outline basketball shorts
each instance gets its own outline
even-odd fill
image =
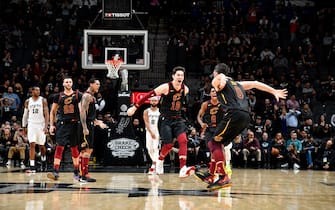
[[[177,118],[167,118],[163,116],[161,116],[159,120],[159,127],[160,137],[163,143],[166,144],[173,143],[174,138],[176,138],[182,133],[187,131],[187,127],[184,119],[180,118],[176,119]]]
[[[88,148],[93,148],[94,146],[94,122],[92,121],[88,122],[87,123],[87,127],[89,131],[89,135],[88,135],[84,137],[83,133],[83,129],[81,123],[80,126],[79,131],[79,135],[78,135],[80,139],[79,140],[79,149],[82,150]]]
[[[27,130],[27,135],[29,143],[35,143],[39,145],[44,145],[46,141],[46,136],[44,130],[45,124],[43,123],[28,123]]]
[[[155,133],[156,139],[153,139],[151,135],[147,130],[146,132],[146,147],[148,150],[153,149],[158,149],[159,147],[160,140],[159,133],[157,130]]]
[[[218,125],[215,132],[214,137],[214,141],[220,142],[226,146],[231,142],[233,141],[235,137],[241,134],[243,130],[249,126],[250,120],[250,116],[249,112],[241,110],[229,110],[224,116],[223,118]]]
[[[79,123],[78,121],[70,122],[61,121],[57,121],[56,126],[56,132],[55,136],[57,145],[61,146],[65,146],[68,144],[70,144],[71,148],[73,146],[78,146],[78,129]]]

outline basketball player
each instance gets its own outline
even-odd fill
[[[236,82],[231,78],[226,76],[229,70],[227,65],[221,62],[214,67],[212,85],[217,92],[218,98],[226,113],[222,118],[217,126],[214,136],[208,144],[208,146],[211,152],[215,167],[210,167],[207,173],[195,173],[196,176],[209,184],[207,188],[213,190],[229,186],[231,185],[231,181],[225,171],[225,158],[222,149],[222,144],[227,145],[233,141],[243,130],[249,126],[250,116],[247,106],[247,99],[245,91],[254,88],[273,94],[277,101],[281,98],[285,99],[287,95],[287,89],[279,90],[275,89],[263,83],[256,81],[244,81]],[[214,173],[216,168],[217,178]]]
[[[146,147],[148,151],[148,153],[152,161],[152,165],[149,169],[149,174],[153,174],[156,173],[156,163],[158,159],[159,153],[159,145],[160,141],[158,127],[158,122],[160,114],[159,109],[157,106],[159,101],[159,97],[158,96],[154,96],[154,97],[149,98],[150,103],[150,107],[145,110],[144,109],[143,115],[146,131]]]
[[[32,89],[32,96],[25,101],[24,106],[24,112],[22,120],[22,125],[24,129],[28,126],[27,131],[27,135],[30,147],[29,153],[30,165],[30,169],[26,172],[36,173],[35,160],[35,150],[36,144],[39,145],[41,155],[42,167],[42,171],[46,169],[46,150],[45,145],[46,139],[46,135],[48,132],[49,113],[47,100],[40,95],[40,88],[35,85]]]
[[[47,177],[53,180],[57,180],[59,177],[59,172],[60,164],[62,159],[64,148],[68,143],[71,149],[73,165],[74,169],[74,179],[79,180],[79,161],[78,138],[79,110],[78,105],[82,95],[79,91],[75,91],[72,89],[73,83],[72,78],[66,77],[63,82],[64,91],[59,93],[54,96],[52,105],[50,113],[50,126],[49,131],[51,135],[55,134],[56,144],[56,148],[54,158],[53,171],[47,174]]]
[[[107,128],[107,125],[103,123],[103,121],[96,119],[96,110],[95,105],[96,99],[93,95],[98,92],[100,87],[100,81],[96,79],[92,78],[89,81],[89,87],[83,94],[81,100],[79,104],[80,117],[81,127],[82,125],[83,140],[79,146],[80,150],[80,182],[96,182],[96,179],[92,178],[88,173],[88,166],[90,157],[93,151],[92,147],[94,144],[93,140],[94,132],[94,126],[99,126],[104,129]]]
[[[214,88],[211,88],[210,93],[210,100],[203,102],[197,116],[197,120],[201,127],[202,133],[201,135],[204,136],[204,140],[206,141],[206,145],[207,145],[209,141],[213,138],[217,125],[222,118],[225,112],[222,106],[218,100],[216,92]],[[231,142],[230,144],[224,147],[223,147],[226,157],[226,170],[227,172],[228,170],[231,175],[230,160],[230,151],[232,144]],[[215,164],[213,164],[214,160],[211,160],[209,163],[210,167],[215,167]]]
[[[185,121],[182,116],[182,109],[186,102],[187,104],[186,97],[189,92],[189,88],[184,84],[185,68],[178,66],[172,70],[172,81],[167,83],[163,83],[156,88],[152,90],[148,93],[138,102],[134,104],[134,106],[130,107],[127,112],[129,116],[132,116],[139,107],[149,98],[153,96],[161,96],[160,101],[160,111],[161,113],[159,121],[159,130],[160,136],[162,140],[162,148],[158,160],[156,164],[156,170],[157,174],[164,174],[163,166],[164,160],[167,154],[171,151],[174,144],[174,139],[175,137],[179,144],[179,158],[180,168],[179,177],[184,178],[189,176],[193,173],[195,168],[194,166],[188,167],[186,166],[187,152],[187,136],[186,132],[187,128]]]

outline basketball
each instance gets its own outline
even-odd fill
[[[276,148],[272,148],[271,154],[274,156],[278,156],[279,154],[279,150]]]

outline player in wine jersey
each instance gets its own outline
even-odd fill
[[[174,144],[174,138],[179,142],[179,162],[180,166],[179,177],[184,178],[189,176],[194,172],[195,166],[188,167],[186,166],[187,154],[187,141],[188,141],[186,132],[187,128],[183,115],[182,110],[187,102],[186,98],[189,92],[189,88],[184,84],[185,68],[178,66],[172,70],[172,81],[160,85],[148,93],[138,102],[128,109],[128,116],[132,116],[139,107],[149,98],[153,96],[161,96],[160,101],[160,108],[159,131],[162,142],[162,146],[158,160],[156,164],[156,170],[157,174],[163,174],[164,172],[163,166],[165,157],[171,151]]]
[[[287,95],[287,89],[275,89],[263,83],[256,81],[235,81],[226,75],[229,69],[227,65],[221,62],[214,67],[212,85],[217,92],[218,98],[226,113],[220,121],[215,131],[214,136],[208,145],[215,163],[215,167],[209,169],[207,173],[201,175],[196,173],[197,177],[210,184],[206,187],[210,190],[214,190],[231,185],[231,181],[225,170],[225,160],[224,153],[222,150],[222,144],[226,146],[234,140],[243,130],[249,126],[250,120],[250,115],[247,106],[247,99],[245,90],[256,89],[270,93],[275,97],[277,101],[281,98],[285,99]],[[215,171],[218,175],[216,177]]]
[[[222,118],[225,113],[224,109],[223,108],[218,99],[216,92],[214,88],[211,88],[210,93],[210,99],[202,103],[199,111],[197,116],[197,120],[199,124],[201,127],[201,135],[206,142],[206,146],[208,143],[213,137],[215,133],[216,128],[219,122]],[[231,158],[230,151],[232,144],[233,143],[231,143],[226,146],[222,146],[226,156],[226,160],[225,167],[229,175],[231,175],[231,171],[230,162]],[[209,163],[209,167],[215,167],[215,164],[214,159],[210,159]]]
[[[46,170],[46,150],[45,145],[46,139],[46,135],[48,132],[49,113],[47,100],[40,95],[40,88],[35,85],[32,89],[32,96],[25,101],[24,106],[24,112],[22,120],[22,124],[23,128],[27,128],[27,135],[30,147],[29,153],[29,157],[30,169],[26,171],[32,173],[36,172],[35,161],[35,150],[36,144],[39,145],[40,152],[41,154],[42,170]]]
[[[103,121],[96,119],[96,109],[95,107],[96,99],[94,95],[99,91],[100,85],[100,81],[96,79],[92,78],[89,81],[89,87],[83,94],[81,100],[79,104],[80,118],[82,135],[81,141],[79,145],[80,151],[80,182],[96,182],[96,179],[92,178],[88,173],[88,166],[90,157],[93,151],[94,139],[94,126],[98,126],[101,128],[107,128],[107,125],[103,123]]]
[[[159,108],[157,106],[159,101],[159,97],[158,96],[154,96],[154,97],[149,98],[150,103],[150,107],[144,110],[143,115],[146,131],[146,147],[148,151],[148,153],[152,161],[152,165],[149,169],[149,174],[153,174],[156,173],[156,163],[158,159],[159,153],[159,146],[160,140],[158,126],[158,122],[160,114]]]
[[[72,89],[73,83],[72,78],[67,77],[63,79],[63,83],[64,91],[58,94],[54,95],[53,101],[50,113],[50,126],[49,131],[51,135],[55,135],[56,143],[56,148],[54,158],[53,171],[47,174],[48,179],[58,180],[59,176],[59,170],[63,154],[64,148],[68,143],[71,149],[73,165],[74,169],[74,179],[79,180],[79,161],[78,138],[79,114],[79,109],[78,105],[82,95],[79,91],[75,91]]]

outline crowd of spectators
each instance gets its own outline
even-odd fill
[[[283,167],[286,163],[292,168],[295,163],[304,168],[326,168],[334,169],[334,149],[333,142],[335,123],[335,51],[334,8],[317,8],[308,4],[302,7],[293,6],[289,1],[260,1],[232,0],[230,1],[155,1],[155,5],[164,12],[155,14],[168,21],[169,34],[166,71],[168,72],[176,65],[181,65],[198,78],[201,85],[195,88],[198,94],[192,96],[196,100],[188,106],[187,116],[191,126],[199,131],[195,116],[201,102],[208,99],[210,88],[210,74],[213,66],[220,62],[226,62],[230,67],[230,75],[237,80],[259,80],[275,87],[287,88],[290,95],[288,99],[277,102],[268,95],[255,91],[248,91],[252,121],[249,132],[244,133],[242,140],[235,142],[233,146],[233,164],[240,167],[251,161],[261,162],[255,166],[270,168]],[[30,96],[31,87],[38,84],[41,88],[41,94],[50,101],[53,95],[61,91],[63,76],[70,75],[74,81],[74,88],[84,91],[88,85],[87,81],[92,77],[100,78],[102,83],[97,106],[101,118],[108,115],[107,121],[114,121],[116,106],[116,90],[111,80],[105,77],[105,73],[81,69],[81,53],[83,46],[83,30],[89,26],[100,9],[101,1],[69,0],[58,1],[42,0],[13,0],[0,2],[0,7],[2,12],[0,16],[0,49],[2,53],[0,69],[0,100],[1,142],[0,151],[4,159],[5,147],[14,144],[9,142],[5,131],[9,126],[13,136],[20,128],[22,113],[22,104],[26,98]],[[243,146],[243,142],[251,132],[259,143],[259,147],[256,153]],[[288,145],[294,133],[303,145],[292,148]],[[150,3],[146,5],[139,0],[132,4],[144,10],[151,10]],[[192,142],[192,147],[199,147],[195,151],[203,151],[201,140]],[[272,148],[277,148],[280,153],[272,152]],[[330,166],[323,166],[329,162]],[[172,2],[176,3],[174,8]]]
[[[245,132],[241,141],[234,143],[233,148],[234,164],[238,166],[250,166],[246,163],[250,158],[255,162],[257,167],[272,168],[282,167],[299,168],[324,168],[322,159],[327,153],[323,149],[333,142],[335,123],[335,83],[334,79],[335,73],[334,57],[335,51],[334,8],[318,8],[306,1],[301,1],[304,6],[295,6],[289,1],[253,1],[233,0],[231,1],[195,1],[189,7],[174,11],[169,19],[169,33],[167,63],[167,73],[176,65],[185,66],[190,71],[202,79],[189,115],[192,126],[199,128],[195,117],[200,103],[208,99],[211,86],[211,80],[209,76],[217,63],[224,62],[230,66],[230,76],[238,80],[258,80],[266,83],[276,88],[287,88],[289,92],[289,98],[277,102],[269,95],[256,91],[248,91],[250,110],[253,121],[249,128],[249,132]],[[278,146],[275,140],[275,136],[282,136],[282,150],[280,154],[272,153],[272,148]],[[250,135],[258,142],[251,147],[245,144]],[[302,145],[293,147],[291,142],[293,134]],[[332,162],[330,167],[334,170],[334,151],[329,158]]]
[[[13,151],[9,153],[11,147],[26,145],[28,150],[27,141],[17,143],[16,134],[21,127],[21,121],[23,112],[23,103],[31,94],[31,87],[36,85],[41,87],[41,96],[47,98],[50,106],[54,95],[62,91],[62,83],[64,76],[72,76],[74,83],[74,88],[84,92],[88,86],[87,82],[92,76],[101,79],[103,85],[100,90],[97,102],[97,108],[99,112],[99,117],[108,116],[107,121],[111,121],[115,116],[116,102],[116,95],[117,91],[111,80],[105,77],[105,72],[93,71],[88,71],[81,68],[81,54],[83,47],[83,30],[89,27],[101,8],[102,2],[97,0],[65,0],[61,1],[39,0],[13,0],[9,1],[1,1],[0,6],[1,11],[0,18],[0,50],[1,54],[0,73],[0,121],[1,125],[0,136],[0,160],[6,160],[16,156]],[[27,153],[25,158],[22,153],[17,159],[27,159]]]

